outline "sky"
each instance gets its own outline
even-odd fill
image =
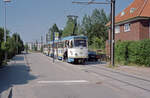
[[[84,5],[72,4],[72,1],[89,1],[87,0],[11,0],[11,2],[6,4],[7,8],[6,10],[7,14],[5,15],[7,15],[6,20],[7,18],[7,29],[11,31],[11,35],[12,34],[15,32],[19,33],[22,39],[26,42],[31,42],[36,40],[40,41],[41,36],[43,36],[45,38],[46,33],[47,33],[49,28],[50,28],[55,22],[57,25],[60,29],[64,28],[67,20],[67,15],[76,15],[80,18],[78,18],[78,22],[80,22],[81,21],[83,16],[86,14],[90,15],[91,14],[93,9],[97,8],[100,9],[104,9],[107,14],[111,13],[110,12],[110,6],[108,5]],[[116,0],[116,15],[129,5],[134,0]],[[0,0],[0,27],[4,27],[4,4],[3,0]],[[94,1],[100,2],[107,1],[105,0],[96,0]]]

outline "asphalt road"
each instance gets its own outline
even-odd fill
[[[51,58],[44,55],[40,53],[30,53],[28,54],[24,54],[16,56],[9,64],[8,66],[2,69],[0,69],[0,92],[3,92],[9,88],[13,86],[13,91],[12,98],[150,98],[150,79],[125,73],[120,71],[118,71],[104,67],[104,64],[94,63],[88,63],[85,65],[77,65],[69,64],[65,62],[58,61],[56,60],[54,64]]]

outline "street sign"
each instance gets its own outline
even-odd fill
[[[55,36],[54,40],[55,38],[55,40],[59,40],[59,32],[54,32]]]

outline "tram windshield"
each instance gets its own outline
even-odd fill
[[[79,46],[83,47],[87,47],[86,40],[74,40],[74,46],[77,47],[81,47]]]

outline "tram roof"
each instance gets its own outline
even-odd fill
[[[87,37],[85,36],[69,36],[62,38],[58,40],[54,40],[54,44],[56,42],[58,42],[68,40],[70,40],[76,38],[82,38],[87,39]],[[48,42],[48,44],[52,44],[53,42],[53,41],[49,41],[51,42]]]
[[[70,36],[62,38],[62,40],[70,40],[76,38],[83,38],[87,39],[87,37],[85,36]]]

